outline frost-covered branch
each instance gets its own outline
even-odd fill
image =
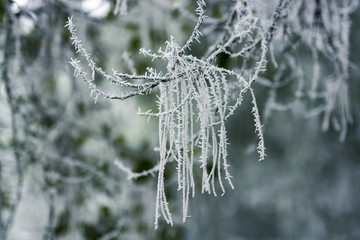
[[[78,37],[71,16],[66,25],[71,34],[71,39],[77,53],[84,58],[92,74],[90,79],[79,60],[71,60],[75,76],[80,76],[89,88],[91,93],[110,99],[124,100],[134,96],[151,93],[156,90],[158,94],[157,111],[137,112],[142,116],[159,118],[159,162],[152,168],[136,174],[119,161],[115,161],[115,165],[132,179],[157,173],[158,177],[155,213],[155,229],[161,215],[169,225],[173,223],[165,190],[165,168],[170,161],[176,163],[178,190],[182,191],[183,207],[183,222],[188,218],[189,197],[195,194],[194,166],[199,166],[201,173],[201,191],[216,195],[218,187],[224,195],[226,189],[223,180],[227,181],[230,187],[234,188],[228,162],[228,144],[226,122],[242,104],[246,92],[250,91],[253,106],[252,111],[256,133],[259,139],[258,146],[259,160],[264,160],[266,155],[260,114],[253,86],[258,84],[269,89],[269,96],[265,106],[264,121],[268,118],[272,110],[288,110],[303,98],[308,96],[312,99],[324,99],[326,103],[319,106],[310,111],[311,115],[324,113],[323,129],[327,129],[331,117],[336,108],[341,119],[334,124],[340,128],[343,140],[347,125],[351,118],[348,104],[346,80],[348,76],[348,15],[350,11],[345,3],[342,9],[337,10],[338,4],[333,1],[328,6],[322,1],[296,1],[284,0],[274,1],[274,10],[262,9],[262,5],[257,1],[238,0],[231,3],[230,7],[220,19],[212,18],[207,23],[205,13],[208,4],[203,0],[197,0],[196,23],[191,34],[184,44],[177,43],[174,37],[170,36],[164,47],[155,52],[142,47],[139,52],[153,61],[161,60],[166,62],[166,70],[149,68],[143,75],[120,73],[113,69],[113,76],[109,75],[96,65]],[[301,42],[310,47],[315,64],[310,91],[306,89],[306,73],[298,59],[297,46]],[[210,43],[202,56],[194,55],[191,46],[195,40],[199,42],[203,29],[220,29],[217,36],[209,38]],[[118,95],[108,94],[100,90],[94,83],[95,73],[101,77],[124,88],[131,88],[130,92]],[[335,73],[329,84],[325,84],[319,92],[321,64],[319,63],[320,55],[327,58],[335,67]],[[297,86],[293,101],[285,104],[277,101],[277,92],[280,88],[296,82]],[[269,65],[277,70],[274,79],[267,79],[261,75],[268,69]],[[232,65],[226,66],[217,66],[223,56],[230,57]],[[331,12],[340,23],[334,26],[330,16],[321,17]],[[277,54],[283,54],[285,61],[277,60]],[[127,1],[116,1],[117,12],[121,3]],[[195,148],[201,149],[197,160]],[[302,28],[309,29],[305,34]]]
[[[195,26],[191,35],[185,44],[181,49],[179,52],[179,55],[182,55],[188,48],[190,51],[190,47],[193,41],[195,40],[199,42],[200,42],[199,39],[201,35],[202,35],[200,31],[200,27],[204,20],[206,16],[205,15],[205,9],[206,5],[205,0],[197,0],[197,9],[194,11],[197,13],[198,17],[197,22]]]

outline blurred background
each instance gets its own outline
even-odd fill
[[[73,16],[78,33],[97,64],[109,72],[115,69],[121,72],[143,74],[148,66],[164,70],[164,63],[154,61],[139,54],[139,48],[158,50],[172,34],[178,43],[186,42],[196,22],[195,1],[122,1],[122,9],[116,9],[116,0],[79,0],[75,1],[35,0],[1,1],[0,2],[1,69],[0,92],[0,232],[2,240],[67,239],[73,240],[88,239],[114,240],[119,239],[222,239],[226,240],[279,239],[360,239],[360,165],[360,73],[359,69],[360,43],[360,13],[358,8],[351,15],[349,96],[353,123],[349,124],[345,142],[339,142],[339,133],[331,128],[325,132],[321,130],[322,115],[306,118],[297,111],[276,111],[267,118],[264,129],[267,158],[259,163],[256,150],[257,140],[251,112],[251,98],[247,94],[242,105],[228,122],[229,152],[228,161],[236,190],[227,187],[226,195],[219,197],[200,193],[200,171],[195,171],[198,189],[195,198],[190,200],[189,220],[182,224],[181,193],[177,191],[175,163],[170,163],[166,171],[166,189],[175,223],[173,228],[161,220],[158,231],[154,229],[155,202],[157,178],[149,176],[129,181],[126,174],[114,165],[115,158],[136,172],[152,168],[160,158],[155,150],[158,145],[157,120],[138,116],[137,109],[156,109],[156,93],[120,101],[100,99],[95,103],[88,88],[79,78],[75,78],[69,60],[76,57],[70,39],[70,34],[64,26],[69,16]],[[229,1],[208,1],[207,15],[220,19],[233,3]],[[259,84],[254,88],[260,110],[263,111],[269,90]],[[211,42],[211,37],[203,38],[194,48],[192,54],[201,55]],[[120,92],[120,88],[96,77],[96,85],[107,91]],[[225,56],[219,56],[218,65],[223,66],[234,64]],[[272,79],[277,70],[270,63],[265,78]],[[310,65],[305,50],[300,47],[300,58]],[[277,1],[269,1],[267,8],[270,13],[274,12]],[[273,51],[278,62],[282,62],[282,53]]]

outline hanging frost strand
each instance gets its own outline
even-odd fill
[[[253,103],[252,113],[254,118],[255,126],[255,132],[257,132],[259,140],[257,148],[257,150],[259,154],[259,161],[264,160],[266,155],[265,152],[264,139],[262,129],[263,127],[260,121],[260,117],[259,112],[257,105],[255,96],[254,92],[252,88],[250,88],[250,92],[252,97],[252,105]]]

